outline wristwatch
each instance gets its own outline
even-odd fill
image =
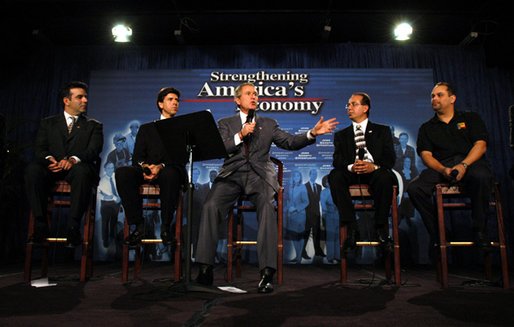
[[[465,170],[466,169],[468,168],[468,164],[464,162],[459,163],[464,166]]]

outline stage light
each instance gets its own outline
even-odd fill
[[[185,40],[182,29],[177,29],[175,30],[174,31],[174,35],[179,45],[180,44],[184,44],[185,42]]]
[[[114,26],[112,29],[112,33],[115,42],[130,42],[130,38],[132,35],[132,29],[129,27],[122,24],[121,24]]]
[[[394,30],[395,39],[399,41],[404,41],[410,39],[410,37],[413,31],[413,29],[411,25],[407,23],[402,23],[398,25],[397,26]]]
[[[322,37],[324,40],[328,40],[328,39],[330,35],[330,31],[331,33],[332,28],[329,24],[325,24],[327,25],[324,25],[322,33]]]
[[[470,32],[459,44],[459,46],[466,46],[473,42],[478,36],[478,32]]]

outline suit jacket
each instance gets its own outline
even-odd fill
[[[218,174],[217,178],[225,178],[234,172],[243,165],[248,162],[260,177],[264,179],[277,192],[279,188],[275,167],[270,158],[270,151],[272,143],[280,148],[288,150],[298,150],[308,145],[313,144],[316,140],[309,140],[306,133],[299,135],[290,134],[282,130],[276,120],[267,117],[255,116],[256,127],[251,139],[249,146],[249,157],[248,161],[245,156],[243,143],[236,145],[234,141],[234,135],[242,129],[242,121],[238,112],[236,115],[221,119],[218,123],[218,128],[226,149],[228,156],[225,160]]]
[[[187,174],[185,166],[185,162],[178,162],[169,156],[165,147],[161,140],[161,137],[155,126],[155,122],[149,122],[151,123],[142,124],[139,129],[136,138],[132,160],[132,165],[139,167],[139,163],[154,164],[158,164],[163,163],[167,166],[175,166],[181,173],[181,177],[184,184],[187,180]]]
[[[82,163],[88,164],[98,173],[99,172],[100,160],[99,156],[103,147],[103,126],[100,122],[85,115],[81,115],[76,121],[70,134],[68,132],[66,119],[63,113],[42,119],[41,124],[36,138],[35,153],[37,161],[46,161],[45,157],[52,155],[58,161],[64,158],[74,156],[78,157]]]
[[[365,133],[366,147],[373,157],[374,163],[380,166],[388,169],[392,169],[395,163],[396,156],[390,128],[386,125],[376,124],[369,121],[368,122]],[[338,132],[334,136],[334,145],[335,149],[333,157],[333,165],[335,169],[339,169],[347,171],[347,167],[355,162],[356,152],[356,147],[355,143],[353,125],[351,125],[346,128]]]
[[[161,140],[161,137],[155,126],[154,121],[140,126],[136,138],[132,160],[133,166],[139,166],[139,163],[156,164],[164,163],[166,166],[173,165],[179,168],[185,173],[185,162],[178,162],[169,156],[165,147]]]

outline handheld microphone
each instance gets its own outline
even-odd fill
[[[450,174],[450,177],[453,179],[451,180],[456,180],[458,173],[459,173],[457,169],[453,169]]]
[[[255,114],[255,110],[250,109],[248,112],[247,116],[246,123],[251,123],[253,119]]]
[[[364,158],[365,152],[364,148],[359,148],[358,151],[358,158],[359,160],[363,160]]]

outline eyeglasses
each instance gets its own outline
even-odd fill
[[[346,110],[347,109],[351,107],[356,107],[361,105],[360,103],[354,102],[350,102],[352,103],[347,103],[345,106]]]

